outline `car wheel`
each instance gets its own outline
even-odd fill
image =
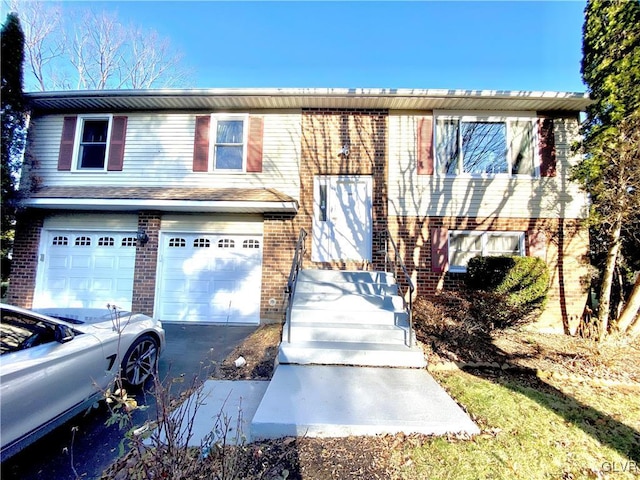
[[[158,342],[152,337],[148,335],[143,335],[135,341],[126,353],[122,363],[122,379],[129,385],[133,387],[139,387],[143,385],[149,377],[156,373],[158,358]]]

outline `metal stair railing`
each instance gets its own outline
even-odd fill
[[[301,227],[295,249],[294,255],[287,283],[284,294],[286,303],[284,312],[285,314],[285,322],[288,326],[287,331],[287,341],[291,343],[291,314],[293,295],[294,297],[299,272],[302,268],[305,251],[305,240],[307,236],[307,232]]]
[[[403,260],[395,243],[389,232],[388,227],[385,230],[386,237],[385,258],[385,272],[389,273],[389,267],[391,265],[394,277],[398,271],[398,267],[402,271],[408,290],[405,294],[401,295],[403,299],[404,307],[408,314],[409,330],[409,334],[408,345],[410,349],[413,345],[413,327],[412,314],[413,294],[415,290],[415,287],[412,279],[408,272]],[[389,251],[389,244],[393,250],[393,258],[390,258]],[[407,303],[406,294],[407,293],[409,298]]]

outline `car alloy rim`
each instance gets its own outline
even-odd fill
[[[136,345],[127,360],[125,371],[127,381],[133,385],[140,385],[153,373],[156,365],[157,357],[157,348],[153,340],[145,339]]]

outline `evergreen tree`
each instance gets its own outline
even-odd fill
[[[0,33],[1,37],[0,65],[1,79],[0,93],[1,109],[1,180],[2,184],[1,197],[1,233],[0,240],[2,281],[7,281],[9,273],[9,253],[12,248],[17,196],[17,176],[19,171],[21,158],[25,140],[25,118],[23,90],[24,35],[17,14],[9,13]]]
[[[592,260],[600,270],[598,324],[599,334],[602,339],[609,330],[612,316],[614,327],[619,314],[611,315],[612,295],[617,295],[623,305],[634,283],[632,275],[624,275],[624,270],[638,261],[640,218],[638,214],[640,183],[640,148],[638,144],[640,123],[640,3],[636,0],[589,0],[585,9],[585,20],[583,30],[583,56],[581,69],[582,77],[594,102],[587,110],[587,117],[582,129],[584,158],[574,169],[574,179],[578,180],[589,194],[592,202],[591,233],[594,246]],[[615,293],[614,278],[618,278],[623,285]],[[633,318],[637,318],[637,308]]]

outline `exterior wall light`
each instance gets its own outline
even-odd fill
[[[139,241],[141,245],[145,245],[149,240],[149,238],[144,229],[140,228],[137,232],[136,237],[138,241]]]

